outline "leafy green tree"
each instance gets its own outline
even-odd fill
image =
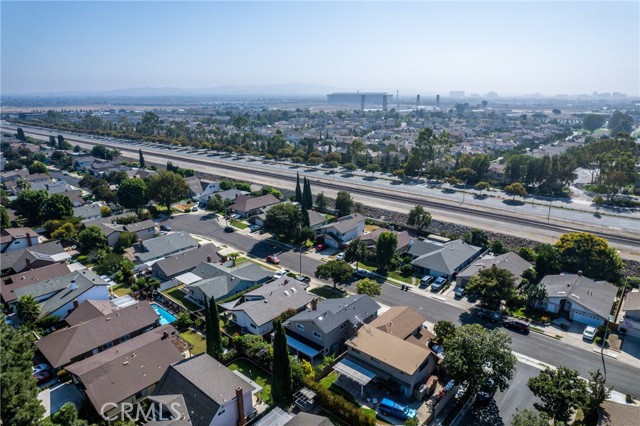
[[[586,114],[583,120],[583,128],[591,132],[592,132],[600,128],[604,125],[606,121],[606,116],[599,114]]]
[[[285,407],[291,404],[293,392],[292,385],[292,380],[291,363],[288,350],[285,331],[282,323],[278,321],[274,321],[273,361],[272,378],[272,397],[274,405]]]
[[[98,259],[93,269],[97,274],[102,275],[111,275],[119,271],[123,263],[129,263],[130,267],[132,262],[125,259],[119,254],[106,251],[100,251],[99,254]]]
[[[413,226],[420,230],[427,228],[430,224],[432,220],[432,217],[430,213],[424,210],[422,206],[417,205],[412,209],[411,209],[408,215],[407,223],[411,226]]]
[[[338,282],[342,282],[346,281],[351,277],[353,270],[346,262],[342,261],[338,261],[332,260],[320,265],[316,268],[315,277],[321,279],[331,279],[333,282],[335,288]]]
[[[265,231],[269,232],[276,236],[283,236],[285,240],[292,241],[296,236],[302,224],[302,214],[300,208],[293,204],[285,203],[281,203],[275,205],[268,210],[264,222],[264,227]]]
[[[107,247],[107,240],[103,233],[98,227],[94,225],[89,225],[85,230],[81,231],[78,235],[78,240],[81,252],[83,253],[87,253],[101,249]]]
[[[74,216],[73,204],[69,198],[62,194],[53,194],[46,199],[42,206],[41,220],[47,221],[48,220],[62,219],[66,217]]]
[[[567,234],[563,234],[555,245],[562,262],[562,269],[568,272],[576,273],[581,270],[585,276],[596,279],[603,279],[613,282],[617,282],[621,277],[622,261],[614,248],[609,246],[606,240],[602,238],[589,233],[571,233]]]
[[[103,159],[111,161],[118,157],[121,153],[116,149],[111,150],[103,145],[99,144],[94,146],[91,150],[91,155],[97,158]]]
[[[489,243],[488,237],[485,231],[480,229],[473,229],[471,232],[464,235],[463,240],[468,244],[478,247],[487,247]]]
[[[510,336],[496,330],[489,330],[478,324],[472,324],[457,327],[454,336],[446,340],[446,355],[443,360],[443,365],[449,375],[453,377],[456,382],[467,386],[466,395],[473,395],[491,379],[497,388],[503,391],[507,388],[512,377],[516,362],[516,357],[512,354],[510,346],[511,340]]]
[[[205,316],[206,338],[206,353],[217,360],[222,360],[223,353],[222,340],[220,329],[220,321],[218,309],[215,299],[212,297],[207,301],[205,303]]]
[[[601,407],[602,403],[610,397],[611,393],[610,389],[607,388],[605,379],[599,369],[594,372],[590,372],[590,379],[588,383],[589,396],[588,401],[588,408],[593,414]]]
[[[4,206],[0,206],[0,229],[7,229],[11,227],[11,225],[9,217],[6,209]]]
[[[17,314],[20,319],[26,324],[31,324],[37,320],[40,314],[40,306],[32,295],[25,295],[19,297],[17,303]]]
[[[102,218],[111,216],[111,208],[108,206],[103,206],[100,208],[101,216]]]
[[[345,191],[339,191],[336,198],[335,205],[336,217],[339,218],[350,214],[352,210],[353,206],[353,201],[349,193]]]
[[[47,192],[43,190],[33,191],[35,190],[26,190],[19,193],[13,205],[22,216],[26,218],[29,225],[40,225],[42,222],[42,207],[48,198]]]
[[[632,117],[628,114],[621,113],[620,111],[614,111],[609,119],[608,126],[610,132],[614,135],[620,132],[627,133],[632,133],[633,129],[634,122]]]
[[[372,175],[372,176],[376,173],[380,171],[380,167],[379,164],[375,163],[370,163],[366,165],[365,170],[367,173],[371,173]]]
[[[599,209],[605,204],[605,200],[603,196],[599,194],[595,196],[592,201],[596,206],[596,213],[598,213]]]
[[[345,261],[350,262],[357,262],[357,267],[359,266],[358,262],[366,260],[367,254],[367,244],[358,237],[356,237],[348,244],[345,250]]]
[[[395,233],[389,232],[383,232],[379,235],[376,247],[376,261],[378,270],[384,273],[392,266],[392,261],[396,253],[397,245],[397,237]]]
[[[477,174],[473,169],[469,168],[464,167],[466,168],[461,168],[457,170],[456,171],[456,177],[459,179],[464,182],[468,182],[473,183],[476,179],[477,181]]]
[[[313,197],[310,182],[310,180],[305,178],[304,180],[303,197],[303,203],[304,203],[307,210],[312,209],[313,205]]]
[[[323,192],[320,192],[316,197],[316,205],[318,209],[322,210],[326,209],[328,202],[326,197]]]
[[[492,310],[495,310],[499,308],[503,300],[507,301],[513,298],[515,294],[515,277],[510,271],[499,268],[495,266],[481,270],[477,275],[473,276],[466,287],[467,293],[475,297],[480,301],[482,306]]]
[[[301,207],[301,226],[305,228],[309,228],[310,226],[310,219],[308,211],[305,204],[303,203]]]
[[[226,207],[226,203],[222,196],[218,194],[214,194],[213,196],[209,198],[206,209],[210,211],[218,212],[220,211],[224,211],[225,207]]]
[[[301,187],[300,185],[299,172],[297,172],[296,177],[295,199],[295,201],[301,204],[303,200]]]
[[[550,420],[545,413],[539,413],[527,408],[523,409],[517,409],[512,418],[512,426],[549,426]]]
[[[529,262],[535,262],[537,255],[534,249],[533,249],[529,247],[522,247],[518,252],[519,256],[523,258],[525,260]]]
[[[546,275],[559,273],[562,269],[562,261],[561,256],[556,247],[548,244],[541,244],[536,246],[534,250],[536,255],[535,258],[535,268],[538,276],[543,277]]]
[[[175,173],[167,171],[160,171],[149,177],[147,184],[149,198],[157,201],[167,207],[168,213],[170,215],[171,208],[171,204],[183,199],[188,193],[189,189],[183,177]]]
[[[132,232],[124,231],[119,234],[117,242],[114,248],[115,251],[119,253],[123,253],[125,249],[131,247],[138,239],[138,235]]]
[[[449,340],[455,336],[456,330],[456,326],[452,322],[444,320],[439,320],[434,326],[434,333],[436,334],[435,343],[445,346]]]
[[[491,187],[490,186],[488,182],[480,181],[482,182],[479,182],[474,185],[474,189],[480,191],[480,195],[482,195],[482,192],[487,190]]]
[[[606,191],[609,202],[621,189],[628,185],[634,184],[638,180],[638,175],[636,168],[637,156],[629,152],[624,152],[619,150],[615,150],[599,157],[600,169],[600,173],[597,181]]]
[[[0,405],[0,418],[4,425],[19,426],[40,426],[45,410],[38,398],[39,389],[36,385],[31,368],[34,354],[34,346],[28,334],[22,330],[17,330],[6,324],[4,319],[0,316],[0,339],[2,346],[0,353],[0,385],[1,390]]]
[[[507,195],[509,195],[513,196],[514,201],[516,196],[522,197],[524,198],[527,194],[527,193],[526,189],[522,183],[516,182],[505,187],[504,190]]]
[[[343,165],[343,168],[349,172],[349,174],[350,174],[357,169],[357,168],[356,164],[350,162]]]
[[[141,168],[145,168],[145,161],[142,150],[140,148],[139,151],[139,164]]]
[[[553,369],[547,367],[539,375],[528,380],[528,386],[534,395],[541,399],[542,404],[534,403],[536,409],[547,414],[552,418],[554,422],[561,422],[568,423],[574,410],[588,402],[589,394],[586,382],[580,378],[578,372],[564,367],[560,367]]]
[[[357,294],[365,294],[373,297],[377,296],[381,294],[381,285],[376,281],[372,279],[367,278],[360,280],[356,283],[356,290]]]
[[[28,168],[29,172],[29,174],[34,174],[41,173],[48,174],[48,170],[45,164],[42,164],[44,163],[38,161],[34,161],[34,162],[30,164]]]
[[[50,233],[51,238],[55,240],[70,241],[76,238],[77,234],[77,230],[73,223],[69,222],[65,222],[54,231]]]
[[[17,139],[22,141],[26,141],[26,136],[22,128],[18,127],[17,130],[16,137]]]
[[[120,182],[117,193],[118,203],[122,206],[129,209],[136,209],[148,203],[148,190],[147,185],[144,180],[136,178],[127,178]]]
[[[51,416],[51,420],[55,425],[66,426],[88,426],[88,421],[78,418],[78,412],[76,406],[71,402],[67,402],[56,412]]]
[[[490,245],[490,251],[497,255],[503,254],[507,252],[507,250],[504,245],[504,243],[500,240],[494,240]]]
[[[67,150],[71,147],[70,146],[65,140],[63,135],[59,135],[57,136],[58,144],[58,149],[61,150]]]

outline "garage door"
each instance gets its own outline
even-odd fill
[[[602,319],[594,315],[590,314],[580,311],[572,311],[572,319],[579,322],[596,327],[601,325],[605,322]]]

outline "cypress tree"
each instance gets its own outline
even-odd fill
[[[207,302],[205,299],[205,310],[206,332],[206,350],[207,354],[221,362],[223,353],[220,329],[218,308],[214,298],[212,296]]]
[[[306,203],[302,203],[301,205],[302,221],[302,228],[306,228],[310,227],[310,219],[309,215],[308,210],[306,207]]]
[[[141,149],[139,149],[139,163],[141,168],[144,168],[145,166],[145,162],[143,154]]]
[[[311,180],[305,179],[305,182],[303,196],[305,205],[307,209],[311,209],[313,206],[313,198],[311,190],[310,181]]]
[[[273,358],[272,381],[272,397],[274,405],[286,406],[292,403],[292,383],[291,368],[284,327],[280,321],[274,321],[274,326],[275,334],[273,344]]]
[[[301,203],[302,205],[303,199],[302,192],[301,190],[299,177],[299,173],[297,173],[296,187],[295,192],[295,201]]]

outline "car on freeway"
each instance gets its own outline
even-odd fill
[[[49,370],[49,366],[46,364],[38,364],[33,366],[32,367],[32,373],[38,373],[43,371],[47,371]]]
[[[592,326],[588,326],[584,329],[583,334],[583,339],[590,342],[594,340],[597,332],[596,328]]]
[[[274,275],[272,276],[275,278],[279,278],[287,275],[290,271],[287,269],[282,269],[277,271],[276,271]]]
[[[508,329],[526,334],[530,332],[530,327],[529,323],[522,321],[517,320],[512,318],[507,318],[503,323],[503,327]]]
[[[167,225],[161,225],[160,228],[161,231],[165,231],[168,232],[172,230],[171,226]]]
[[[226,226],[224,229],[224,232],[228,233],[232,233],[236,230],[234,228],[230,226]]]
[[[478,317],[489,320],[489,321],[496,322],[501,320],[501,315],[499,312],[481,308],[477,312]]]
[[[40,385],[50,380],[52,376],[50,372],[45,370],[46,371],[42,371],[35,373],[33,373],[33,377],[36,379],[37,385]]]
[[[269,263],[276,264],[276,265],[280,263],[280,259],[279,259],[274,255],[269,255],[266,257],[266,261]]]
[[[323,243],[320,243],[316,245],[316,251],[319,252],[323,251],[324,250],[328,247],[327,245]]]
[[[431,290],[434,291],[440,291],[444,286],[447,282],[447,279],[442,277],[437,277],[439,278],[436,278],[431,287]]]
[[[465,289],[462,287],[456,287],[456,289],[454,291],[454,297],[457,298],[462,298],[465,294]]]
[[[336,260],[341,261],[343,261],[345,257],[345,253],[343,252],[341,252],[336,255]]]
[[[423,289],[429,286],[429,285],[434,279],[434,277],[430,275],[425,275],[425,276],[421,278],[419,286],[419,288],[423,288]]]

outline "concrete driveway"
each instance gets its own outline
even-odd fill
[[[67,402],[73,402],[79,410],[81,408],[84,397],[78,387],[71,382],[57,384],[39,393],[38,397],[45,409],[44,417],[47,417],[56,412]]]

